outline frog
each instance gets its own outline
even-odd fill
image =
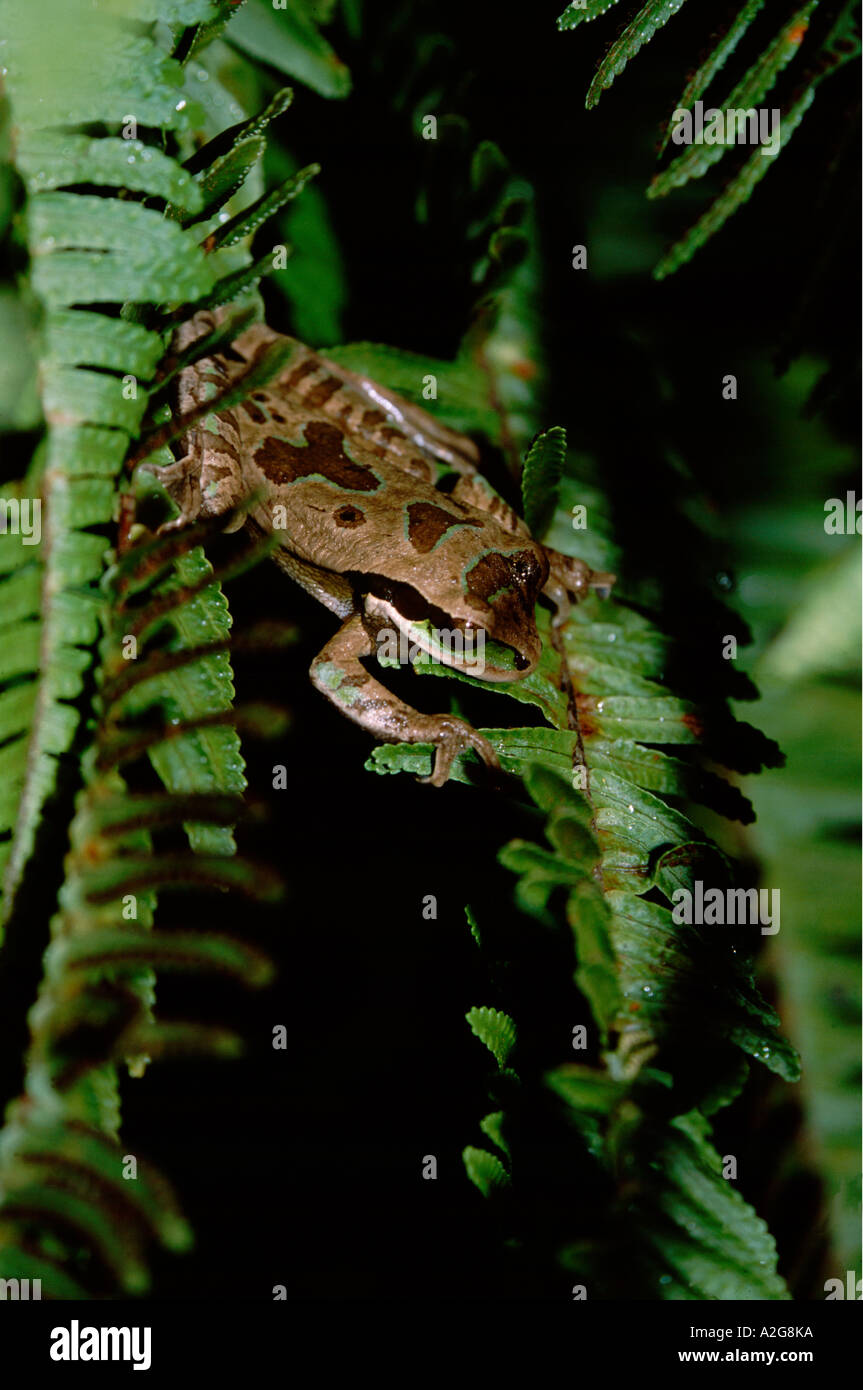
[[[443,787],[458,755],[472,750],[487,767],[500,772],[499,758],[487,738],[458,715],[421,713],[394,695],[365,665],[378,651],[382,632],[396,631],[446,665],[492,683],[525,680],[536,668],[543,650],[535,612],[540,598],[550,603],[556,628],[566,621],[571,605],[593,592],[607,598],[615,578],[538,542],[518,514],[483,477],[477,443],[397,393],[258,321],[243,331],[234,341],[179,371],[176,407],[180,417],[194,414],[172,464],[149,464],[177,508],[168,528],[208,519],[277,540],[272,555],[280,569],[338,617],[341,626],[314,659],[309,672],[313,685],[346,716],[380,741],[433,745],[432,772],[420,781]],[[223,325],[226,310],[197,312],[175,335],[174,350],[182,354]],[[279,365],[276,376],[239,403],[220,408],[220,401],[276,348]],[[482,666],[474,661],[477,641],[485,643]],[[462,641],[435,642],[434,633],[451,634]]]

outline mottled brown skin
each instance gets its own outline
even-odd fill
[[[203,417],[185,436],[186,456],[158,473],[180,509],[179,522],[223,514],[253,495],[260,498],[236,524],[284,538],[273,558],[298,582],[343,619],[343,625],[311,665],[312,682],[349,717],[382,740],[432,743],[437,748],[431,782],[442,786],[457,753],[472,747],[490,767],[498,767],[497,757],[487,740],[463,720],[447,715],[424,716],[397,699],[364,667],[381,627],[431,620],[436,627],[478,631],[515,652],[515,667],[487,662],[481,678],[497,682],[522,679],[534,669],[542,652],[533,609],[541,592],[551,599],[562,621],[572,600],[593,589],[606,593],[614,579],[535,543],[523,523],[477,472],[478,453],[472,442],[384,388],[331,363],[297,342],[277,378],[239,405]],[[227,353],[207,358],[181,373],[178,406],[183,415],[220,393],[282,339],[263,324],[243,332]],[[178,351],[211,331],[222,317],[200,312],[177,333]],[[459,475],[450,492],[440,492],[435,483],[454,471]]]

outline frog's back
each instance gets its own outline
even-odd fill
[[[434,481],[442,469],[474,470],[480,458],[473,441],[445,426],[426,411],[369,379],[321,356],[297,340],[287,340],[264,325],[255,325],[236,340],[231,349],[237,364],[232,371],[241,372],[277,342],[293,341],[293,350],[269,390],[253,393],[252,402],[273,407],[275,422],[286,406],[304,419],[320,414],[336,423],[350,439],[364,443],[378,457],[385,458],[413,476]]]
[[[274,530],[284,530],[292,548],[303,559],[338,572],[371,572],[406,581],[428,567],[457,572],[485,550],[509,553],[524,547],[524,538],[504,530],[493,518],[439,491],[431,480],[433,471],[418,454],[413,472],[404,471],[391,452],[348,434],[337,422],[318,412],[311,416],[280,401],[266,431],[243,441],[252,487],[259,487],[266,500],[261,506]],[[268,405],[261,394],[252,407],[263,411]]]

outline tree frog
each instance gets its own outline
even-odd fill
[[[606,596],[614,579],[536,542],[521,519],[480,475],[476,445],[412,403],[258,323],[223,350],[180,372],[177,405],[182,414],[206,406],[280,343],[285,352],[277,378],[239,404],[200,416],[183,438],[184,455],[170,466],[152,467],[180,509],[174,527],[202,517],[218,517],[253,496],[253,506],[233,525],[281,538],[273,558],[291,577],[338,616],[342,625],[311,664],[311,681],[342,713],[381,740],[433,744],[435,752],[430,784],[443,786],[458,753],[472,748],[490,768],[500,766],[489,741],[460,717],[422,714],[395,697],[364,665],[387,628],[408,637],[415,648],[436,652],[447,665],[466,669],[479,637],[488,638],[480,678],[492,682],[521,680],[535,669],[542,649],[534,612],[540,594],[549,599],[563,622],[572,602],[592,589]],[[223,319],[224,312],[198,312],[176,335],[178,352],[214,330]],[[435,632],[462,635],[463,642],[435,643]]]

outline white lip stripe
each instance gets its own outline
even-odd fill
[[[469,668],[478,664],[475,659],[465,659],[464,654],[457,660],[443,645],[433,643],[432,635],[421,628],[416,628],[387,601],[369,595],[366,600],[366,611],[372,614],[389,619],[399,632],[409,638],[412,644],[434,659],[440,660],[444,665]],[[485,639],[484,629],[473,629],[474,644],[483,648]]]

